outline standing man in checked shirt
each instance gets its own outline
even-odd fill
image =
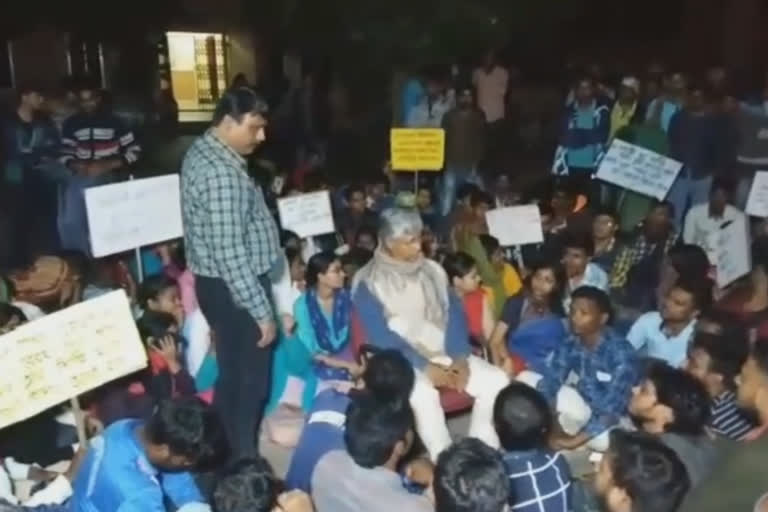
[[[265,203],[262,191],[249,178],[244,157],[252,153],[265,139],[267,103],[250,89],[239,88],[225,92],[214,113],[212,127],[192,144],[183,161],[181,175],[181,191],[187,261],[196,278],[196,291],[201,309],[216,336],[219,373],[214,399],[229,436],[234,459],[252,457],[257,453],[256,436],[268,390],[271,355],[270,345],[275,340],[276,330],[273,308],[269,297],[270,283],[268,271],[281,260],[278,228]]]

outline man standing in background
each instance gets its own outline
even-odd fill
[[[484,125],[485,118],[483,112],[475,106],[472,87],[468,85],[459,88],[456,107],[444,115],[442,125],[445,130],[445,169],[442,179],[442,185],[440,201],[440,214],[444,217],[448,216],[452,210],[456,200],[456,192],[465,182],[473,182],[479,185],[478,166],[484,154],[486,140]]]
[[[60,197],[58,225],[63,248],[90,254],[90,245],[85,200],[85,189],[111,182],[118,171],[136,162],[140,158],[141,149],[132,131],[104,104],[102,92],[94,82],[86,81],[79,86],[78,91],[80,111],[66,120],[62,128],[62,154],[60,161],[73,173]]]
[[[29,263],[28,259],[39,253],[52,253],[58,250],[58,236],[56,226],[56,186],[44,173],[42,168],[55,161],[59,148],[59,137],[55,126],[44,113],[44,98],[39,88],[21,86],[18,90],[18,101],[15,113],[2,124],[2,152],[5,157],[0,180],[0,204],[10,219],[11,238],[6,241],[14,249],[15,261],[4,262],[11,265],[25,265]]]
[[[509,77],[508,71],[497,62],[497,56],[495,50],[490,50],[484,57],[483,66],[475,70],[472,77],[472,82],[476,89],[478,105],[485,115],[488,133],[489,151],[488,157],[490,161],[495,163],[503,147],[504,125],[506,114],[506,97],[508,89]]]
[[[270,346],[277,334],[270,294],[268,271],[281,260],[278,228],[265,202],[263,192],[249,179],[245,157],[253,152],[265,139],[267,103],[251,89],[241,88],[227,91],[217,105],[211,128],[193,143],[183,161],[181,175],[181,192],[186,254],[189,267],[195,275],[197,295],[201,309],[216,336],[219,373],[213,400],[225,425],[235,459],[252,457],[258,452],[256,436],[268,390],[271,358]]]

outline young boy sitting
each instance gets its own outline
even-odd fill
[[[716,447],[705,431],[710,415],[709,400],[703,385],[682,370],[670,367],[664,363],[651,364],[641,385],[635,388],[629,406],[629,413],[636,426],[646,433],[659,436],[660,440],[675,451],[686,467],[692,485],[699,483],[712,469],[717,457]]]
[[[292,458],[285,480],[287,489],[299,489],[310,492],[312,475],[318,461],[329,451],[344,449],[344,427],[346,420],[346,412],[351,400],[349,394],[332,388],[323,391],[317,395],[307,416],[307,422],[302,432]],[[362,390],[384,401],[407,401],[413,388],[415,376],[412,366],[400,352],[395,350],[382,350],[374,353],[370,359],[363,362],[365,369],[352,394],[358,393]]]
[[[632,326],[627,336],[628,341],[644,355],[664,361],[674,367],[681,367],[686,361],[688,349],[695,329],[696,320],[701,311],[708,307],[711,297],[711,286],[707,283],[702,283],[681,279],[668,292],[660,310],[646,313],[639,317]]]
[[[547,444],[553,427],[553,418],[546,400],[538,391],[522,383],[511,383],[508,387],[502,390],[497,397],[494,409],[494,422],[503,452],[504,463],[510,482],[512,499],[509,504],[518,512],[560,512],[572,509],[571,494],[571,475],[568,463],[561,453],[553,452]]]
[[[228,447],[223,427],[214,410],[195,398],[162,401],[148,421],[132,419],[118,421],[106,429],[101,436],[93,439],[83,464],[73,484],[71,511],[129,512],[164,511],[166,501],[179,508],[186,504],[203,502],[203,498],[188,470],[206,469],[228,455]]]
[[[711,414],[709,426],[715,434],[734,440],[743,440],[757,425],[746,416],[738,405],[736,395],[736,378],[745,362],[749,352],[745,336],[733,336],[726,339],[722,336],[700,332],[695,335],[685,368],[687,372],[703,384],[710,398]]]
[[[691,485],[685,467],[674,452],[657,439],[647,434],[620,430],[613,430],[610,436],[610,447],[601,460],[595,483],[596,491],[604,505],[605,512],[673,512],[677,511]]]
[[[550,401],[554,401],[564,386],[569,386],[576,390],[589,407],[591,414],[583,427],[569,420],[567,429],[562,414],[558,421],[565,431],[553,435],[553,445],[559,449],[576,449],[591,440],[593,449],[606,449],[607,437],[601,435],[617,424],[621,416],[625,413],[631,392],[638,379],[635,349],[624,339],[619,337],[608,325],[612,315],[610,300],[605,292],[593,287],[585,286],[573,291],[569,318],[571,335],[554,351],[547,373],[537,386]],[[561,399],[557,398],[559,410]]]
[[[582,286],[591,286],[604,291],[608,291],[608,277],[605,271],[598,265],[590,261],[594,252],[594,243],[591,237],[585,234],[570,234],[563,239],[563,257],[562,261],[566,272],[567,282],[563,299],[563,307],[567,311],[570,306],[572,292]]]

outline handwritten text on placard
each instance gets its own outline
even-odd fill
[[[85,195],[92,251],[95,258],[117,253],[183,236],[183,228],[180,201],[180,185],[179,176],[174,174],[95,187],[86,190]]]
[[[292,231],[302,238],[334,232],[335,229],[330,198],[328,191],[320,191],[312,193],[287,197],[278,200],[278,208],[282,229]]]
[[[3,363],[3,370],[0,374],[0,428],[21,421],[60,403],[112,380],[146,367],[146,352],[139,337],[127,297],[121,289],[73,306],[24,325],[9,333],[0,337],[0,359]]]
[[[395,128],[391,131],[390,143],[391,149],[392,169],[396,171],[440,171],[444,166],[445,134],[444,129],[425,129]]]
[[[677,175],[682,167],[682,163],[641,147],[616,139],[612,143],[607,153],[601,162],[596,176],[602,180],[633,191],[662,200],[665,198]]]
[[[505,247],[516,245],[522,245],[543,242],[543,237],[539,206],[533,204],[489,210],[486,214],[486,219],[490,234],[498,239],[500,244]]]

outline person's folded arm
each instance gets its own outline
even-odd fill
[[[426,366],[428,361],[420,354],[403,338],[391,330],[388,325],[381,305],[368,289],[364,283],[359,283],[354,293],[353,300],[356,311],[366,334],[366,342],[382,348],[400,350],[416,369],[420,369]]]
[[[259,280],[259,272],[254,265],[254,259],[249,247],[244,243],[247,231],[248,211],[247,191],[232,169],[219,169],[214,183],[207,184],[208,207],[211,215],[208,241],[211,247],[215,248],[214,252],[222,278],[226,283],[237,305],[244,308],[259,322],[272,320],[272,309],[268,297]],[[262,273],[269,270],[264,268]]]

